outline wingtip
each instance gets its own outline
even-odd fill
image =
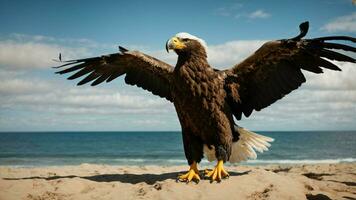
[[[309,21],[306,21],[304,22],[299,25],[300,33],[299,35],[293,38],[290,39],[296,41],[297,41],[301,39],[306,36],[307,32],[308,34],[309,26]]]
[[[85,84],[86,83],[80,82],[79,82],[75,85],[77,86],[81,86]]]
[[[90,86],[94,87],[95,86],[99,84],[100,83],[96,83],[95,81],[91,83]]]
[[[299,26],[299,27],[301,31],[309,28],[309,21],[304,21],[306,22],[302,22]]]
[[[301,33],[305,33],[305,35],[303,37],[307,34],[309,27],[309,21],[306,21],[304,22],[299,25],[300,31]]]

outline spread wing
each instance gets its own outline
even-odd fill
[[[308,30],[308,21],[300,25],[301,34],[293,39],[272,41],[266,43],[252,55],[242,62],[236,65],[232,68],[224,71],[225,75],[225,89],[227,93],[230,106],[232,107],[233,113],[237,119],[241,119],[242,112],[247,118],[254,110],[258,111],[270,105],[287,94],[296,89],[306,81],[301,69],[316,73],[322,73],[324,68],[341,71],[339,67],[329,61],[330,60],[349,62],[355,63],[355,59],[333,50],[340,50],[356,52],[356,48],[343,44],[335,43],[331,43],[330,40],[342,40],[356,42],[356,38],[341,36],[337,36],[308,39],[302,39],[306,34]]]
[[[172,74],[174,68],[170,65],[154,58],[137,51],[129,51],[121,47],[120,48],[121,53],[110,54],[99,57],[95,57],[75,60],[67,61],[67,63],[56,68],[66,68],[55,73],[64,74],[72,72],[76,72],[68,78],[70,80],[85,76],[77,85],[82,85],[91,82],[92,87],[105,81],[109,82],[120,76],[125,74],[125,82],[131,85],[135,85],[151,92],[154,94],[172,101],[170,90],[170,82]]]

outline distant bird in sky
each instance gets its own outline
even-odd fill
[[[304,70],[319,74],[323,72],[323,68],[331,70],[342,71],[331,60],[355,63],[355,59],[339,52],[340,50],[356,52],[356,48],[345,44],[333,42],[338,40],[356,42],[356,38],[345,36],[335,36],[310,39],[301,39],[307,34],[309,26],[308,21],[300,24],[300,34],[294,38],[271,41],[264,44],[254,53],[240,63],[226,70],[219,70],[212,67],[207,60],[207,46],[205,41],[188,33],[178,33],[167,41],[166,46],[167,51],[172,50],[177,53],[178,59],[175,67],[137,51],[133,51],[120,47],[118,53],[96,57],[68,61],[57,68],[62,70],[55,73],[62,74],[74,72],[68,79],[74,79],[87,75],[78,85],[89,83],[94,86],[105,81],[109,82],[120,76],[125,74],[125,83],[135,85],[166,99],[174,104],[182,129],[182,135],[185,154],[190,168],[187,173],[178,176],[178,180],[187,182],[200,180],[198,165],[205,153],[209,161],[217,161],[217,164],[213,170],[206,170],[204,176],[213,181],[220,181],[224,178],[229,176],[228,172],[224,169],[223,164],[228,161],[233,163],[257,158],[256,151],[261,152],[268,150],[273,139],[252,132],[237,125],[235,120],[240,120],[242,116],[249,117],[253,111],[260,111],[299,87],[306,80],[302,72]],[[58,59],[61,60],[61,53]]]
[[[58,62],[62,62],[62,57],[61,53],[59,53],[58,58],[59,59],[52,59],[53,61]]]

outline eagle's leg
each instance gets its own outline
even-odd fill
[[[183,129],[182,134],[184,147],[185,155],[190,166],[189,170],[186,174],[180,175],[177,178],[178,181],[189,182],[192,180],[196,182],[200,181],[199,171],[197,165],[201,160],[203,156],[203,144],[200,139],[192,134],[189,130],[185,129]]]
[[[211,182],[215,181],[219,182],[224,178],[230,177],[229,176],[228,172],[224,169],[223,164],[229,159],[226,159],[230,156],[231,148],[229,145],[216,145],[215,151],[215,155],[218,161],[214,169],[212,170],[205,170],[205,177],[210,178]],[[222,137],[225,138],[227,137]]]
[[[199,171],[197,167],[197,163],[194,161],[190,166],[190,168],[188,172],[184,174],[178,176],[177,179],[178,181],[187,182],[187,183],[193,180],[193,181],[198,182],[200,181]]]
[[[205,175],[206,177],[211,178],[211,182],[215,181],[219,182],[224,178],[230,177],[229,176],[228,172],[224,169],[223,165],[224,161],[223,160],[219,160],[217,164],[213,170],[205,170]]]

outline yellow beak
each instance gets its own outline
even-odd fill
[[[166,49],[168,53],[169,51],[169,49],[178,50],[184,49],[187,46],[177,37],[173,37],[167,41],[166,44]]]

